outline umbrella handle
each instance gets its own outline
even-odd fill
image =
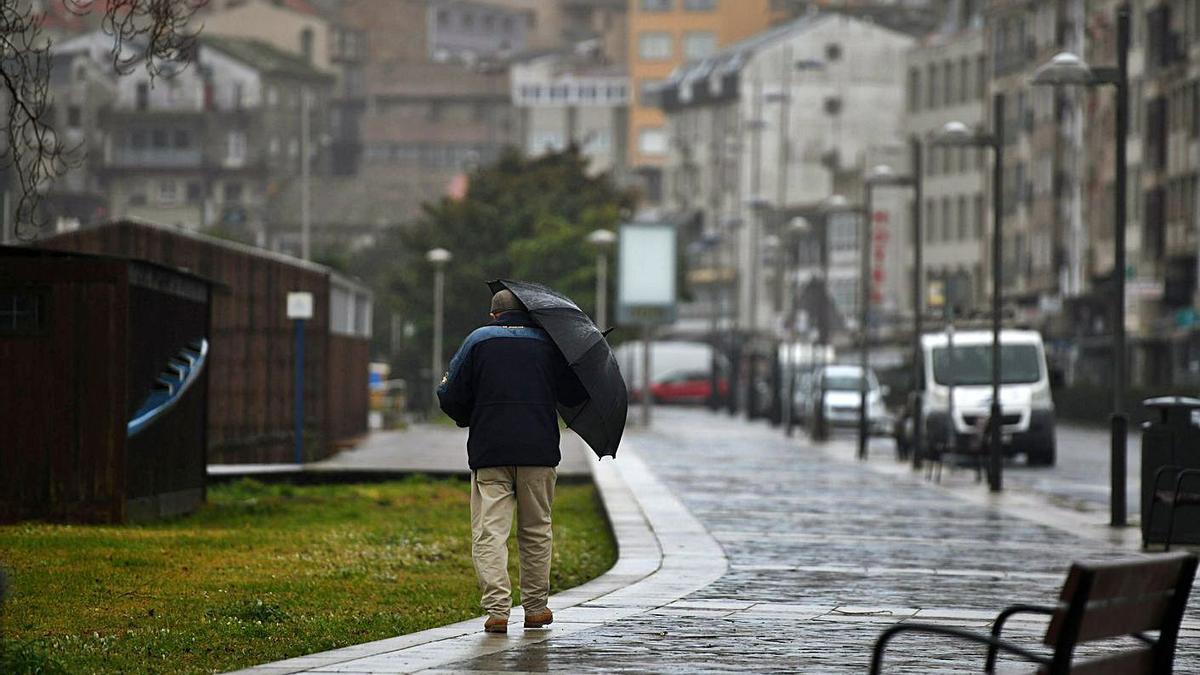
[[[606,329],[602,331],[602,337],[606,337],[617,328],[614,326]]]

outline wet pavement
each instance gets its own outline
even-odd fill
[[[878,473],[783,437],[778,431],[698,411],[662,410],[653,432],[633,434],[640,456],[719,542],[729,559],[729,571],[709,586],[665,607],[515,649],[441,666],[438,671],[699,672],[865,672],[874,640],[885,625],[908,618],[985,629],[992,614],[1012,603],[1047,604],[1056,598],[1071,560],[1118,558],[1130,552],[955,498],[914,476]],[[888,653],[888,672],[960,672],[981,669],[983,651],[939,636],[902,637]],[[1199,603],[1193,598],[1187,618],[1191,629],[1181,636],[1177,672],[1200,672]],[[1038,644],[1045,624],[1032,621],[1017,623],[1005,633],[1026,644]]]
[[[924,621],[986,631],[998,610],[1015,603],[1053,604],[1071,561],[1131,556],[1131,537],[1109,536],[1110,528],[1088,524],[1098,516],[1050,506],[1015,494],[994,499],[964,471],[949,471],[941,484],[933,484],[895,461],[885,442],[873,443],[870,462],[857,462],[846,437],[815,448],[801,436],[788,440],[776,429],[698,410],[662,409],[651,431],[630,430],[620,459],[593,466],[621,547],[621,562],[603,577],[551,598],[557,621],[547,630],[521,631],[518,612],[507,636],[483,635],[479,620],[258,667],[255,673],[506,672],[636,673],[751,672],[861,673],[867,670],[873,643],[882,630],[899,621]],[[979,672],[984,650],[946,637],[910,636],[897,639],[888,653],[886,673]],[[1200,672],[1200,602],[1193,596],[1180,639],[1176,672]],[[1036,648],[1046,627],[1041,617],[1018,617],[1004,631],[1011,640]],[[1023,661],[1001,661],[1028,671]],[[1085,657],[1096,649],[1078,650]]]

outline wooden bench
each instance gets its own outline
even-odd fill
[[[1200,507],[1200,469],[1191,469],[1180,466],[1169,465],[1161,467],[1156,471],[1152,489],[1149,496],[1149,510],[1143,532],[1143,548],[1148,547],[1150,531],[1155,521],[1154,515],[1159,503],[1166,507],[1168,524],[1164,550],[1169,551],[1172,543],[1178,512],[1182,509]],[[1198,486],[1184,491],[1186,479],[1193,479],[1191,484]],[[1164,478],[1169,479],[1166,485],[1161,484]]]
[[[875,643],[870,672],[874,675],[881,671],[885,649],[892,638],[903,632],[919,632],[950,636],[989,645],[983,672],[994,672],[998,651],[1010,652],[1039,665],[1037,672],[1052,675],[1078,674],[1105,675],[1167,674],[1172,672],[1178,632],[1197,567],[1197,556],[1185,553],[1169,553],[1101,563],[1076,563],[1072,565],[1056,606],[1050,607],[1019,605],[1007,608],[999,614],[989,635],[934,624],[900,623],[885,630]],[[1043,642],[1053,652],[1046,654],[1002,640],[1001,633],[1007,618],[1020,613],[1046,614],[1051,617]],[[1125,636],[1134,637],[1138,644],[1085,661],[1073,662],[1074,650],[1080,644]],[[1146,631],[1158,631],[1157,639],[1146,636]]]

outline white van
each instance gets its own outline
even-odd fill
[[[945,333],[927,334],[922,337],[923,357],[923,396],[926,425],[926,441],[937,447],[965,443],[979,421],[989,414],[992,396],[991,377],[993,334],[989,331],[963,331],[949,336]],[[1005,330],[1001,332],[1001,392],[1002,431],[1005,455],[1025,454],[1028,464],[1047,466],[1055,464],[1056,451],[1054,407],[1042,338],[1037,331]],[[954,435],[949,434],[947,419],[952,420]]]

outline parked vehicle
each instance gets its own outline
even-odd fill
[[[929,334],[922,337],[924,380],[919,390],[924,404],[926,441],[943,449],[965,447],[978,422],[989,414],[992,398],[992,334],[989,330],[956,332],[952,339],[945,333]],[[1024,454],[1030,466],[1050,466],[1056,461],[1055,416],[1049,375],[1042,338],[1037,331],[1007,330],[1001,332],[1001,402],[1003,451],[1008,456]],[[912,433],[911,412],[908,421],[897,425],[898,444],[908,446]]]
[[[664,376],[658,381],[651,384],[651,390],[655,402],[667,404],[704,404],[710,400],[712,389],[712,382],[708,371],[681,371]],[[728,381],[724,378],[720,378],[717,383],[718,391],[722,397],[728,393]],[[637,393],[635,389],[635,398]]]
[[[710,377],[714,356],[712,347],[705,343],[682,341],[659,341],[653,343],[651,354],[651,391],[656,402],[663,403],[686,403],[697,404],[707,402],[712,388]],[[623,344],[614,351],[628,388],[631,401],[640,401],[642,357],[642,343],[636,341]],[[727,363],[722,355],[716,354],[719,378],[717,391],[723,396],[728,394]]]
[[[826,423],[831,427],[856,428],[860,420],[861,401],[862,367],[853,365],[831,365],[820,368],[812,378],[809,395],[813,409],[809,417],[817,413],[815,406],[820,405]],[[892,422],[883,402],[885,394],[873,372],[868,369],[867,374],[867,407],[869,430],[872,435],[891,435]]]

